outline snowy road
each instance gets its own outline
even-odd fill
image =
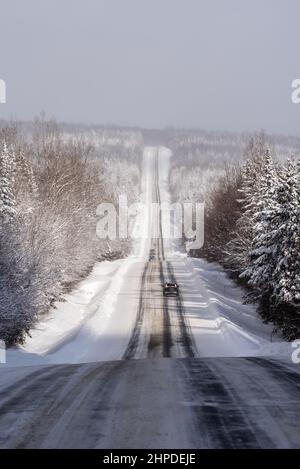
[[[300,367],[277,356],[279,349],[289,350],[290,345],[270,340],[270,327],[261,323],[250,306],[242,305],[240,292],[217,266],[201,260],[187,258],[183,253],[177,252],[170,240],[162,238],[162,214],[149,212],[150,203],[169,199],[167,184],[169,152],[165,149],[147,147],[145,151],[143,193],[147,209],[137,224],[146,234],[134,258],[100,267],[87,282],[83,290],[92,289],[82,305],[82,291],[74,300],[65,302],[65,317],[71,318],[67,325],[55,316],[35,330],[25,346],[8,353],[8,367],[0,367],[0,448],[300,448]],[[178,281],[181,291],[179,298],[163,298],[161,285],[166,279]],[[153,224],[157,225],[158,237],[148,235]],[[74,308],[81,311],[80,319],[73,323]],[[15,366],[29,363],[37,363],[33,366]]]
[[[1,387],[0,398],[1,413],[0,424],[0,446],[7,448],[234,448],[279,448],[300,447],[299,428],[300,411],[299,392],[299,373],[291,368],[259,358],[213,358],[197,359],[149,358],[145,359],[76,365],[57,365],[35,369],[29,367],[20,381],[12,383],[10,387]]]
[[[171,263],[165,257],[165,240],[163,239],[162,220],[161,212],[154,211],[151,218],[152,224],[156,227],[150,242],[149,259],[146,263],[143,271],[138,310],[136,322],[130,341],[124,355],[125,359],[154,357],[193,357],[197,354],[193,342],[193,338],[185,319],[182,302],[181,294],[177,297],[163,297],[162,292],[162,284],[167,281],[175,282],[176,280]],[[153,160],[154,174],[152,185],[152,202],[161,205],[161,200],[159,180],[159,149],[156,149]]]

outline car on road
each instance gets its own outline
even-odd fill
[[[163,295],[166,296],[178,296],[179,294],[179,288],[177,283],[173,282],[165,282],[163,285]]]
[[[155,255],[156,253],[155,249],[150,249],[149,256],[149,261],[150,261],[155,259]]]

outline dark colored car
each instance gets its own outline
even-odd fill
[[[150,261],[155,259],[156,252],[155,249],[150,249],[149,255],[149,259]]]
[[[178,296],[179,292],[179,288],[177,284],[173,282],[165,282],[163,285],[163,295],[166,296]]]

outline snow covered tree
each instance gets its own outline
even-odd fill
[[[246,279],[253,290],[248,296],[248,300],[253,301],[259,300],[265,295],[269,296],[272,291],[272,278],[274,269],[276,265],[277,251],[278,247],[274,235],[274,219],[277,215],[278,205],[276,198],[278,185],[278,177],[274,163],[269,148],[264,153],[262,172],[257,190],[254,194],[254,201],[249,200],[248,210],[253,211],[254,229],[254,236],[251,247],[247,257],[247,268],[242,272],[241,277]]]
[[[290,160],[285,171],[284,177],[278,190],[278,196],[280,204],[278,212],[277,230],[280,243],[278,257],[278,264],[274,275],[278,278],[278,283],[275,287],[274,293],[280,301],[295,303],[300,301],[300,252],[299,248],[300,239],[299,218],[300,214],[299,193],[299,175],[297,167],[294,162]]]
[[[232,273],[238,277],[246,268],[249,251],[251,247],[254,236],[255,214],[257,209],[257,205],[260,199],[260,191],[261,179],[264,169],[265,159],[268,149],[265,138],[264,133],[262,132],[250,141],[245,151],[245,155],[247,159],[241,170],[241,181],[240,186],[237,190],[237,195],[239,206],[239,216],[236,222],[234,229],[231,234],[231,238],[224,249],[225,265]]]
[[[232,231],[239,216],[239,205],[237,201],[237,191],[240,186],[240,169],[238,165],[226,165],[225,174],[220,177],[217,183],[210,192],[206,201],[205,220],[205,243],[201,251],[209,260],[213,261],[224,262],[224,250],[230,239]]]
[[[19,150],[16,154],[16,176],[15,181],[16,191],[19,192],[34,195],[37,193],[37,186],[33,172],[32,165],[25,156],[22,150]]]
[[[211,261],[216,261],[223,265],[227,271],[247,288],[246,302],[258,302],[258,313],[267,321],[272,321],[276,329],[286,338],[290,340],[299,337],[300,325],[300,165],[290,160],[283,164],[289,154],[300,154],[297,139],[291,138],[273,137],[274,152],[281,163],[273,161],[269,145],[263,131],[250,140],[245,152],[245,164],[235,173],[215,173],[212,178],[211,187],[203,191],[199,175],[208,169],[206,164],[217,163],[216,154],[220,161],[224,159],[231,136],[227,135],[178,135],[173,140],[173,153],[176,164],[172,168],[170,180],[173,193],[183,202],[187,195],[194,201],[201,195],[206,201],[205,224],[205,243],[199,254]],[[232,148],[228,149],[231,161],[235,158]]]
[[[280,329],[284,337],[291,339],[297,337],[300,325],[300,231],[299,226],[300,208],[299,185],[299,172],[296,164],[290,160],[286,166],[281,166],[280,170],[275,173],[270,163],[265,167],[268,171],[264,179],[264,186],[265,191],[261,196],[261,201],[258,206],[259,210],[256,215],[257,222],[255,226],[256,234],[249,260],[249,266],[244,273],[254,290],[247,298],[260,301],[258,310],[264,319],[273,321],[276,327]]]
[[[274,237],[277,241],[277,261],[273,276],[273,288],[272,301],[276,307],[279,304],[289,304],[299,309],[300,301],[300,229],[299,225],[300,215],[300,205],[299,172],[296,164],[292,160],[288,160],[287,165],[281,173],[280,184],[277,190],[277,209],[276,218],[274,221]]]
[[[5,220],[9,219],[15,215],[15,206],[14,183],[16,164],[15,157],[15,153],[9,149],[5,142],[0,152],[0,217]]]
[[[131,248],[130,240],[99,240],[96,234],[97,215],[96,208],[103,200],[114,201],[118,190],[129,194],[129,201],[137,201],[140,181],[139,172],[142,150],[141,134],[134,132],[124,133],[118,130],[112,130],[102,143],[101,136],[105,131],[100,131],[99,137],[95,135],[95,146],[91,143],[89,130],[84,137],[72,132],[62,133],[54,123],[41,119],[34,124],[33,135],[23,135],[18,127],[9,125],[0,130],[0,337],[9,345],[22,342],[40,314],[44,313],[91,270],[96,260],[107,258],[119,258],[127,254]]]

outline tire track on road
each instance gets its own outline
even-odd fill
[[[190,328],[187,324],[185,318],[185,314],[180,291],[179,290],[179,294],[176,298],[176,311],[178,318],[180,333],[180,342],[185,350],[185,356],[188,357],[193,358],[197,356],[196,349],[193,338]],[[165,255],[163,242],[162,217],[160,209],[159,214],[160,236],[162,247],[162,259],[166,267],[167,273],[168,281],[172,282],[177,283],[173,268],[170,262],[165,259]],[[159,150],[157,150],[155,162],[155,175],[156,195],[157,201],[161,208],[161,199],[159,183],[159,172],[158,168]],[[164,309],[167,323],[170,324],[170,318],[168,304],[168,299],[164,297]],[[162,272],[164,267],[161,264]],[[165,277],[163,274],[164,280],[165,282]]]
[[[174,356],[194,358],[197,354],[190,328],[186,321],[184,308],[180,292],[176,298],[169,298],[162,295],[162,286],[166,281],[177,282],[171,262],[166,259],[163,237],[163,228],[159,179],[159,149],[157,149],[153,159],[152,203],[157,203],[158,211],[154,214],[158,217],[152,221],[156,225],[151,227],[151,242],[149,258],[145,265],[141,281],[139,301],[136,321],[124,355],[122,359],[132,359],[150,357],[169,357]],[[144,343],[148,335],[148,344]]]

